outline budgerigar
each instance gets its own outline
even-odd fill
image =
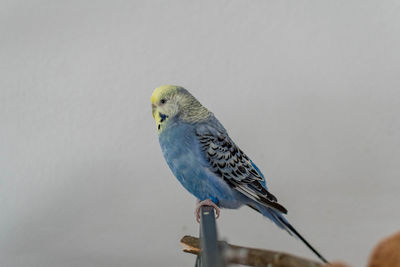
[[[184,87],[169,85],[165,85],[155,89],[151,97],[152,107],[152,113],[155,120],[159,138],[159,142],[166,161],[173,173],[184,187],[199,200],[196,210],[196,217],[199,218],[199,206],[206,205],[214,207],[219,217],[219,208],[236,209],[243,205],[247,205],[271,220],[279,227],[296,236],[324,262],[328,261],[310,245],[295,229],[284,216],[288,211],[277,202],[277,198],[269,192],[264,176],[260,170],[252,161],[232,140],[225,129],[212,113],[208,110],[193,96]]]

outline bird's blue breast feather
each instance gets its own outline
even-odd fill
[[[236,208],[243,204],[242,201],[243,196],[234,190],[224,181],[214,173],[210,169],[209,163],[205,159],[204,154],[200,149],[199,143],[195,135],[195,130],[196,124],[192,124],[170,121],[168,126],[159,136],[159,141],[165,158],[170,168],[181,184],[192,194],[200,200],[211,199],[217,204],[222,207],[229,208]]]

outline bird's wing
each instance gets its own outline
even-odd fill
[[[287,210],[277,202],[277,198],[269,192],[263,185],[265,181],[263,176],[255,166],[254,164],[238,146],[233,142],[225,131],[217,130],[216,128],[209,125],[203,125],[195,130],[202,151],[209,164],[210,168],[217,176],[221,178],[233,188],[253,200],[263,205],[274,209],[285,214],[287,213]]]

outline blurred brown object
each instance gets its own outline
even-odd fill
[[[252,248],[241,247],[228,244],[225,242],[219,242],[223,245],[228,247],[230,252],[228,259],[228,263],[242,264],[250,266],[271,266],[272,263],[275,266],[321,266],[320,263],[305,259],[292,255],[280,252],[271,251]],[[371,255],[367,267],[400,267],[400,232],[395,234],[384,239],[377,244]],[[198,238],[190,236],[184,236],[181,240],[185,252],[196,254],[200,254],[200,242]],[[346,264],[341,262],[333,262],[329,264],[323,265],[323,267],[350,267]]]
[[[399,232],[385,239],[378,243],[370,257],[370,261],[369,262],[368,267],[400,267],[400,232]]]

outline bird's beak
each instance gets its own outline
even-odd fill
[[[156,109],[156,107],[153,103],[152,106],[152,114],[154,119],[155,119]]]

